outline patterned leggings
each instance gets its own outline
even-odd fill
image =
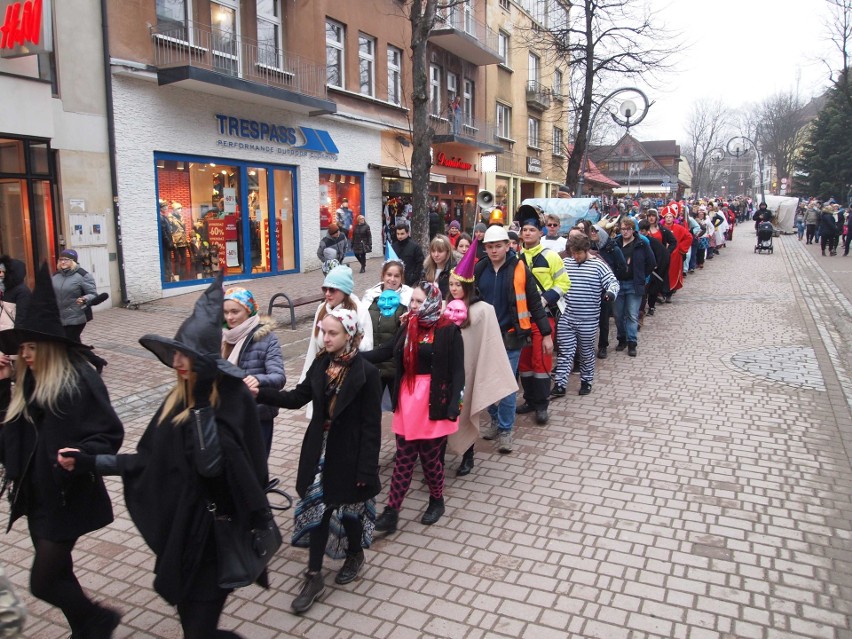
[[[396,511],[400,509],[411,482],[415,464],[419,456],[426,481],[430,491],[430,496],[437,499],[443,497],[444,475],[442,452],[446,444],[446,436],[435,439],[407,441],[404,437],[396,435],[397,451],[388,499],[388,506]]]

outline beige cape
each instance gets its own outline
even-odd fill
[[[479,438],[479,423],[480,413],[490,405],[517,391],[518,386],[502,341],[501,334],[494,309],[491,305],[483,301],[477,301],[469,309],[470,326],[461,330],[464,346],[465,387],[458,431],[449,436],[448,445],[451,452],[462,454]]]

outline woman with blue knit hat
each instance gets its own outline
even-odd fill
[[[369,310],[353,292],[354,284],[352,271],[348,266],[340,265],[329,271],[324,280],[322,287],[324,298],[317,309],[312,325],[312,330],[309,338],[307,351],[299,382],[303,381],[314,360],[324,347],[322,323],[323,318],[334,309],[341,307],[356,312],[358,320],[363,327],[363,335],[360,341],[359,351],[367,351],[373,349],[373,339],[372,324],[369,314]],[[306,415],[311,418],[312,408],[309,404]]]
[[[222,356],[245,372],[246,376],[243,380],[247,387],[254,392],[258,388],[283,389],[286,380],[280,342],[274,332],[275,322],[268,316],[259,314],[257,304],[251,292],[242,287],[231,287],[224,292],[224,313],[226,326],[223,330]],[[259,405],[258,412],[267,458],[270,454],[272,443],[273,422],[279,411],[274,407]]]

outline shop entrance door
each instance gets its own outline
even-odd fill
[[[249,167],[247,171],[248,197],[247,207],[249,214],[244,230],[246,238],[244,243],[249,251],[244,260],[251,265],[251,273],[274,273],[296,269],[294,225],[294,199],[293,195],[294,175],[291,170],[271,167]]]

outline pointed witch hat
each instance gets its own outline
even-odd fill
[[[220,372],[240,379],[245,377],[245,372],[221,356],[222,328],[224,321],[223,304],[224,300],[223,283],[223,274],[220,273],[196,302],[192,313],[181,325],[173,339],[151,334],[146,335],[138,340],[141,345],[155,354],[162,363],[172,368],[174,354],[177,350],[193,359],[204,359],[215,363]]]
[[[392,247],[391,243],[389,242],[386,244],[385,259],[383,266],[387,264],[392,262],[401,266],[404,272],[405,268],[405,264],[398,256]]]
[[[0,332],[0,351],[9,354],[17,353],[21,343],[49,341],[63,343],[71,347],[83,349],[93,348],[67,338],[61,322],[59,309],[49,269],[45,261],[36,273],[35,286],[29,304],[23,307],[18,307],[15,320],[15,327]]]
[[[468,250],[456,266],[451,270],[451,274],[463,282],[471,283],[475,281],[474,269],[478,242],[478,238],[475,237]]]

